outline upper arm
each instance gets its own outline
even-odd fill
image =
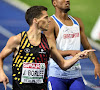
[[[84,25],[80,18],[76,18],[76,19],[78,22],[80,26],[80,30],[81,42],[85,50],[86,49],[91,49],[91,45],[90,45],[86,36],[85,33]]]
[[[0,58],[3,59],[9,55],[13,52],[14,52],[14,51],[19,44],[20,43],[19,40],[20,40],[18,36],[14,36],[10,37],[6,45],[3,49],[0,54]]]
[[[64,67],[62,66],[64,62],[64,61],[63,57],[61,55],[58,51],[56,47],[56,45],[54,41],[49,38],[48,41],[51,52],[51,56],[56,63],[61,67]]]

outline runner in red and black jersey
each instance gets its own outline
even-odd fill
[[[32,42],[28,39],[29,35],[28,37],[28,32],[23,31],[21,34],[21,40],[19,49],[17,54],[13,59],[13,88],[17,90],[20,90],[21,88],[27,90],[29,88],[33,90],[33,89],[36,90],[46,90],[47,76],[47,63],[49,59],[49,55],[50,51],[49,50],[49,46],[46,38],[41,32],[41,39],[40,44],[36,45],[30,43]],[[42,85],[37,86],[39,85],[36,84],[41,84]],[[33,83],[37,83],[35,84],[31,84]],[[44,83],[42,84],[40,83]]]
[[[61,69],[65,70],[72,66],[75,63],[80,59],[85,58],[90,51],[95,51],[93,50],[86,50],[75,55],[72,59],[66,60],[64,60],[62,56],[57,51],[55,43],[50,39],[49,38],[47,39],[42,33],[41,35],[41,31],[46,31],[48,28],[49,21],[48,19],[47,8],[43,6],[33,6],[27,10],[25,18],[30,27],[28,31],[27,32],[23,31],[23,32],[15,36],[13,36],[8,40],[7,44],[4,48],[0,54],[0,82],[4,82],[3,83],[6,89],[6,85],[9,81],[8,77],[5,74],[3,70],[3,61],[7,56],[13,52],[14,52],[13,65],[12,63],[13,77],[13,90],[47,90],[47,63],[49,59],[49,55],[51,54],[51,56],[60,67]]]

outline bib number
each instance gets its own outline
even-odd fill
[[[21,82],[26,83],[35,83],[39,84],[43,83],[44,76],[45,72],[45,63],[28,63],[24,62],[23,65],[22,74],[21,78]]]

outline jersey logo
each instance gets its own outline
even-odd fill
[[[29,53],[30,51],[30,49],[29,48],[25,48],[24,51],[25,53]]]
[[[41,49],[42,50],[38,53],[41,53],[45,54],[47,53],[43,51],[45,50]]]
[[[72,34],[64,34],[63,37],[64,39],[69,38],[74,38],[79,37],[79,33],[76,33]]]
[[[70,29],[66,28],[68,29],[64,29],[63,32],[66,32]]]

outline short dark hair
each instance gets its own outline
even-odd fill
[[[26,12],[25,17],[26,21],[29,25],[30,27],[32,25],[33,21],[34,18],[38,18],[43,14],[41,13],[43,10],[47,11],[47,8],[43,6],[33,6],[29,8]]]
[[[52,0],[52,4],[53,4],[53,0]]]
[[[51,0],[53,6],[54,6],[53,3],[54,0]]]

